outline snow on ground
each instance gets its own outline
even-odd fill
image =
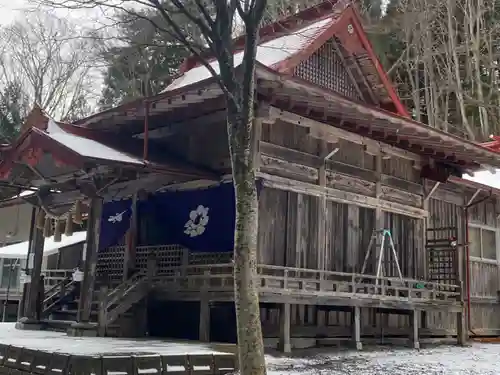
[[[336,375],[345,374],[368,375],[463,375],[487,375],[500,374],[500,344],[481,344],[475,343],[470,347],[465,348],[454,346],[439,346],[426,348],[419,351],[400,348],[396,349],[378,348],[361,352],[343,351],[335,351],[335,349],[325,349],[317,350],[315,355],[310,349],[307,356],[289,358],[267,357],[268,375]]]
[[[15,329],[15,323],[0,323],[0,343],[3,344],[23,347],[50,352],[57,352],[69,354],[93,355],[100,354],[155,354],[168,355],[191,354],[204,354],[217,353],[207,345],[195,343],[165,341],[161,340],[133,339],[104,338],[90,337],[70,337],[61,332],[19,330]]]
[[[267,356],[268,375],[416,375],[500,375],[500,344],[487,344],[473,343],[471,347],[443,346],[430,346],[419,351],[397,347],[382,347],[365,349],[361,352],[339,350],[334,348],[312,349],[294,353],[292,357]],[[0,343],[53,352],[88,355],[147,354],[154,353],[164,355],[217,353],[208,345],[193,343],[165,341],[161,340],[102,338],[81,338],[69,337],[62,333],[46,331],[30,331],[16,330],[13,323],[0,323]]]

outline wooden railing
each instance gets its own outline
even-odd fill
[[[44,275],[44,279],[45,287],[49,288],[55,285],[57,285],[63,280],[65,280],[72,277],[74,270],[62,269],[46,269],[48,270],[43,270],[40,272]]]
[[[149,270],[145,270],[135,274],[131,278],[126,280],[109,292],[107,286],[101,287],[99,299],[98,324],[99,335],[104,336],[106,332],[106,328],[117,319],[120,315],[129,310],[132,305],[138,302],[148,294],[151,278],[148,274]]]
[[[74,287],[75,283],[70,276],[66,278],[61,280],[56,284],[46,289],[45,294],[43,305],[44,306],[43,311],[44,314],[48,313],[57,305],[71,292]]]
[[[388,277],[377,277],[373,275],[327,271],[267,265],[258,265],[258,283],[261,292],[288,293],[292,292],[300,294],[319,295],[370,297],[389,299],[405,299],[419,301],[427,300],[440,301],[459,301],[461,288],[457,285],[443,284],[407,278],[403,279]],[[178,289],[182,291],[196,291],[205,289],[216,292],[233,291],[233,264],[213,264],[211,265],[202,265],[190,266],[173,276],[160,276],[155,279],[156,285],[168,284],[171,289]]]

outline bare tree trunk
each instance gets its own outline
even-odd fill
[[[248,109],[251,114],[247,117],[238,112],[238,107],[228,104],[228,130],[236,203],[236,215],[234,259],[235,304],[236,310],[240,372],[245,375],[261,375],[266,374],[260,316],[260,311],[258,293],[258,286],[256,282],[257,266],[258,201],[255,180],[255,172],[251,147],[251,140],[253,117],[253,111],[252,106]],[[252,97],[250,103],[254,103]]]
[[[447,0],[447,27],[449,35],[449,49],[453,63],[453,71],[456,90],[457,104],[459,105],[460,115],[464,128],[471,139],[475,139],[475,135],[473,130],[469,123],[466,110],[463,91],[462,80],[460,73],[460,63],[457,52],[456,37],[455,27],[453,22],[454,16],[453,14],[456,8],[455,0]]]

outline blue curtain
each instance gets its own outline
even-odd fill
[[[132,210],[132,199],[127,200],[113,201],[104,204],[102,211],[99,244],[99,249],[104,249],[108,247],[117,245],[127,232],[130,226],[130,221]]]
[[[195,252],[228,252],[233,250],[234,244],[235,204],[233,185],[229,182],[217,186],[199,190],[168,192],[160,193],[153,195],[146,201],[141,201],[139,211],[142,219],[143,215],[148,215],[148,224],[154,226],[155,230],[149,228],[148,233],[155,233],[154,239],[157,244],[179,244]]]

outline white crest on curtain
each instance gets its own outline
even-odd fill
[[[189,219],[184,226],[186,230],[183,232],[191,237],[196,237],[203,234],[209,221],[209,216],[208,214],[209,208],[202,206],[204,205],[199,205],[196,209],[191,211],[189,215]]]

